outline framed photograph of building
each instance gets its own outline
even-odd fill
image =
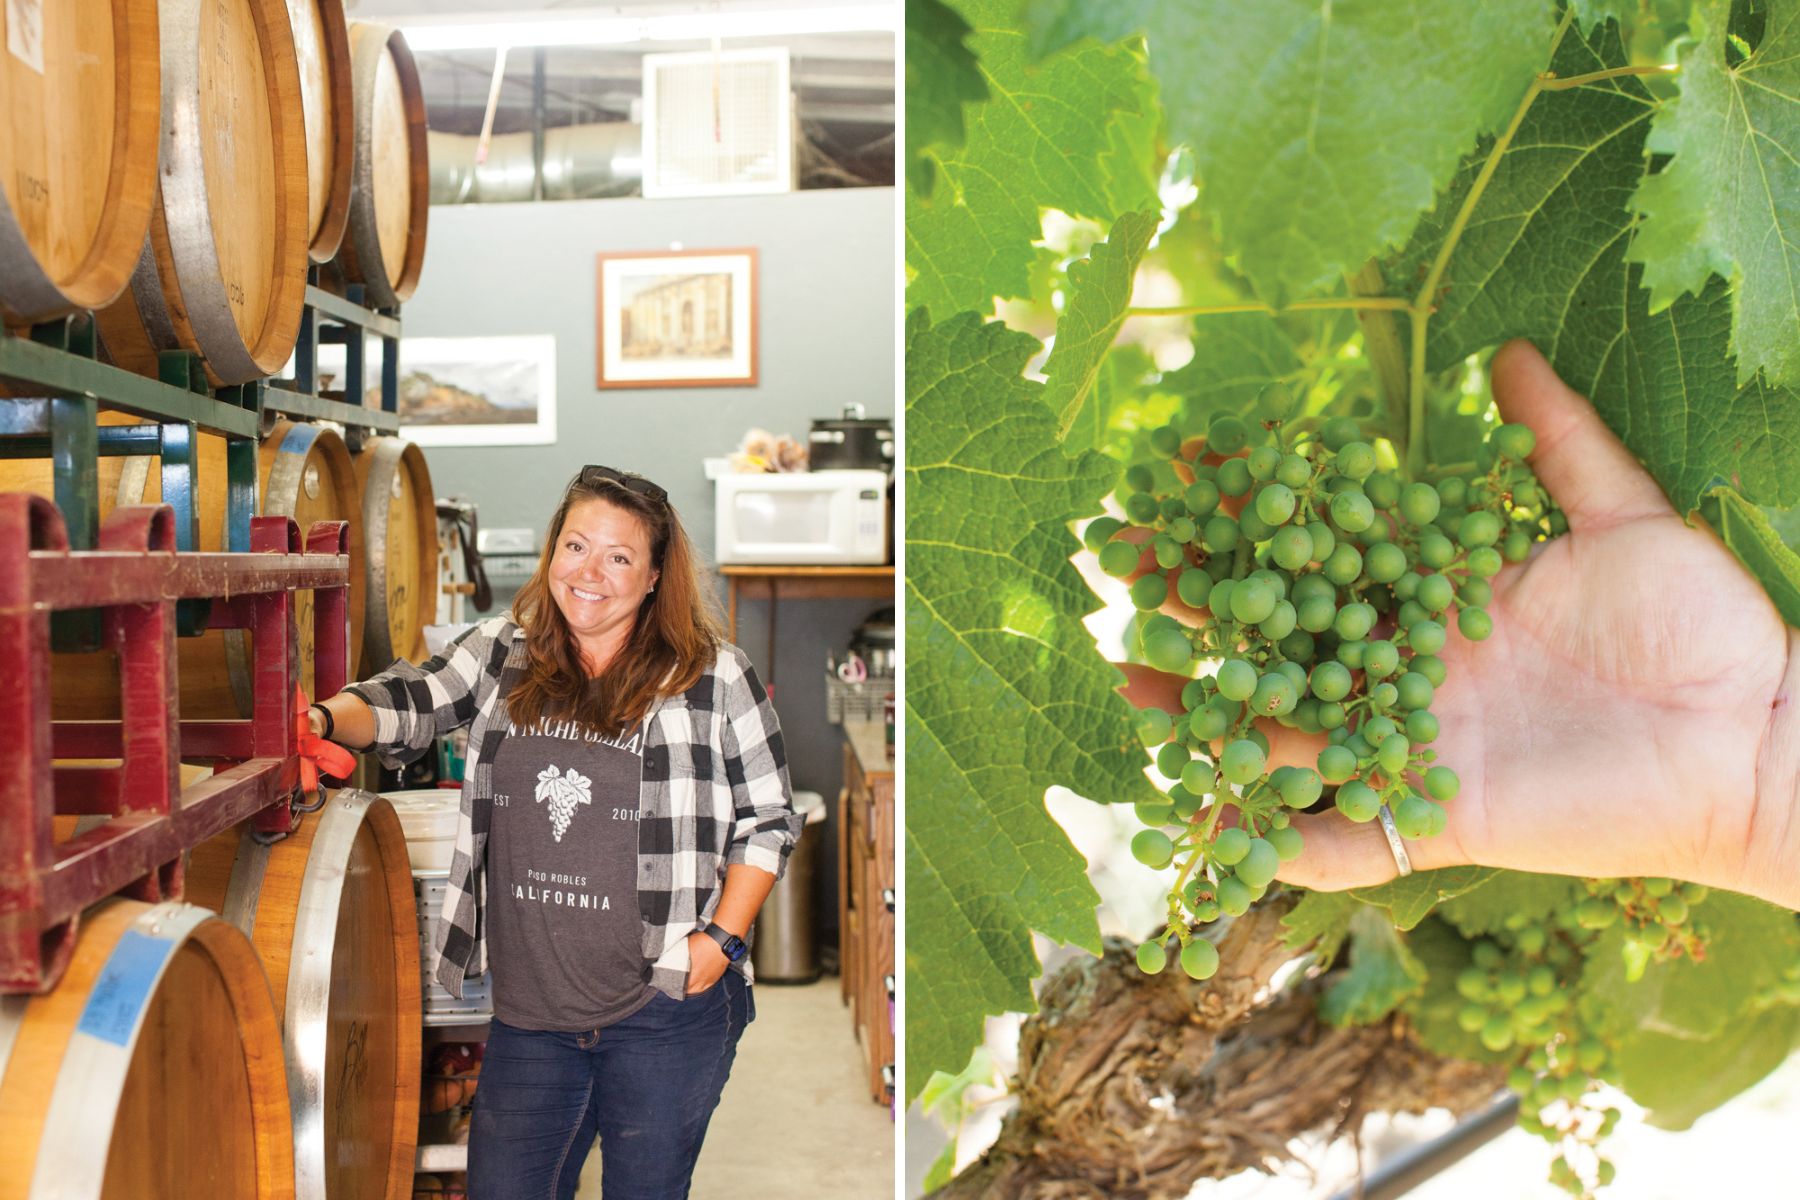
[[[556,341],[552,335],[445,337],[402,337],[399,349],[398,409],[403,437],[425,447],[553,444],[556,440]],[[344,348],[325,344],[319,349],[319,384],[322,389],[344,388]],[[365,370],[365,404],[380,405],[380,345],[370,338]]]
[[[753,248],[601,254],[598,265],[597,388],[743,386],[757,384],[757,253]]]

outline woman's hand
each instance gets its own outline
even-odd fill
[[[1533,346],[1517,340],[1500,349],[1492,363],[1492,389],[1504,420],[1527,423],[1538,437],[1530,465],[1567,514],[1571,530],[1493,578],[1492,636],[1476,646],[1453,631],[1441,655],[1448,675],[1432,706],[1442,731],[1432,748],[1463,780],[1445,834],[1407,845],[1415,870],[1472,864],[1587,876],[1665,875],[1800,904],[1789,841],[1796,833],[1794,781],[1766,778],[1771,757],[1791,776],[1790,756],[1769,750],[1770,739],[1792,738],[1788,703],[1790,656],[1800,637],[1786,627],[1762,588],[1710,531],[1685,524],[1656,484],[1581,396],[1567,387]],[[1328,890],[1381,883],[1398,873],[1379,823],[1356,825],[1330,812],[1294,817],[1306,849],[1279,873],[1286,882]],[[1311,763],[1324,741],[1269,724],[1272,763]],[[1167,686],[1137,669],[1125,690],[1137,703],[1170,706]]]
[[[723,951],[713,939],[704,932],[695,932],[687,938],[690,962],[686,990],[688,996],[703,992],[718,982],[730,964]]]

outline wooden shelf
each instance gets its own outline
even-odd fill
[[[737,612],[740,598],[766,600],[770,606],[767,659],[769,676],[765,682],[773,686],[776,613],[778,600],[863,598],[895,600],[895,567],[890,564],[862,566],[771,565],[728,565],[717,568],[728,584],[728,624],[730,641],[737,642]]]

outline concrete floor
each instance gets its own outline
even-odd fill
[[[855,1040],[848,1008],[840,1003],[838,978],[828,975],[811,985],[760,984],[755,986],[756,1017],[741,1040],[732,1073],[710,1126],[694,1179],[690,1200],[785,1200],[797,1196],[853,1200],[887,1200],[895,1194],[895,1128],[886,1107],[869,1100],[861,1049]],[[577,1200],[601,1200],[599,1150],[585,1164]]]

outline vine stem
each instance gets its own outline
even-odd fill
[[[1410,309],[1411,329],[1407,456],[1408,474],[1416,480],[1425,467],[1424,408],[1426,337],[1433,299],[1449,261],[1476,208],[1533,102],[1548,82],[1557,82],[1547,71],[1535,76],[1509,123],[1495,143],[1455,217]],[[1574,17],[1572,6],[1565,11],[1552,40],[1548,57],[1552,60]],[[1561,81],[1565,86],[1573,86],[1576,80],[1592,81],[1585,75]]]
[[[1131,307],[1126,310],[1127,316],[1156,317],[1219,315],[1242,313],[1254,313],[1273,316],[1291,312],[1324,310],[1363,309],[1409,311],[1413,306],[1413,302],[1397,297],[1341,297],[1303,300],[1281,308],[1255,302],[1227,305],[1160,307]]]

